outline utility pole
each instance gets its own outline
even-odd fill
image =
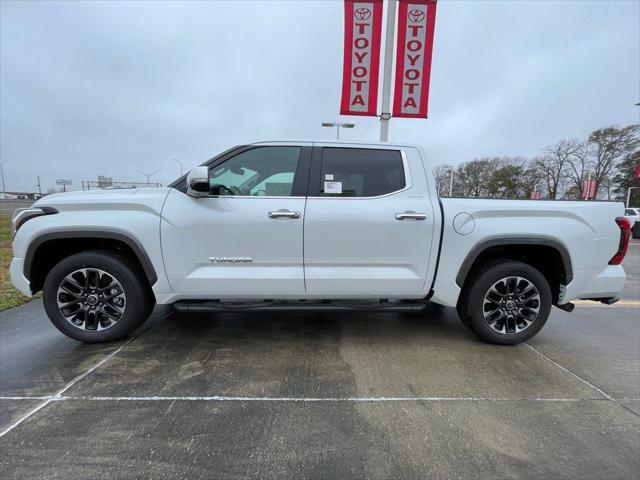
[[[380,118],[380,141],[384,142],[388,141],[389,122],[391,117],[391,93],[392,65],[394,45],[396,9],[396,0],[387,0],[387,14],[386,31],[385,50],[383,76],[382,111]]]
[[[449,195],[450,199],[452,197],[453,189],[454,172],[454,168],[455,167],[451,166],[450,173],[450,186]]]
[[[453,191],[454,170],[454,166],[445,164],[440,167],[443,168],[448,168],[450,169],[449,190],[449,197],[452,197]],[[440,194],[440,189],[438,185],[438,194]]]
[[[40,195],[42,194],[41,189],[41,184],[39,174],[37,177],[38,182],[37,183],[38,191]]]
[[[157,173],[161,172],[161,169],[159,169],[149,173],[144,172],[138,169],[136,169],[134,170],[146,177],[147,181],[147,185],[151,184],[150,183],[150,177],[156,174]]]
[[[336,127],[336,140],[340,140],[340,127],[347,128],[354,128],[356,124],[352,123],[330,122],[323,122],[321,127]]]
[[[172,160],[177,163],[179,164],[180,168],[180,174],[182,177],[183,173],[183,163],[180,161],[174,158]]]
[[[7,198],[6,197],[5,178],[4,175],[3,165],[9,161],[7,160],[4,160],[0,161],[0,174],[2,178],[2,188],[3,198]]]
[[[626,201],[626,208],[629,208],[630,202],[631,190],[636,189],[640,189],[640,187],[629,187],[628,189]]]

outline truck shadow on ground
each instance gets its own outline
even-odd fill
[[[403,314],[391,313],[355,312],[326,313],[322,312],[288,313],[222,313],[200,314],[172,313],[146,333],[142,333],[138,340],[144,341],[146,337],[170,336],[183,342],[189,339],[217,338],[265,340],[279,338],[283,340],[296,340],[348,335],[349,337],[376,341],[381,339],[399,341],[403,339],[411,340],[417,337],[428,337],[434,339],[479,343],[462,325],[454,309],[437,306],[429,306],[424,312]]]

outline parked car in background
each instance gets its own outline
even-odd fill
[[[630,221],[631,229],[631,233],[634,238],[640,238],[640,208],[625,208],[625,217]]]
[[[576,298],[612,304],[625,284],[624,259],[629,237],[629,223],[620,202],[544,201],[453,198],[440,199],[424,149],[407,144],[322,142],[263,142],[231,148],[194,169],[168,187],[74,192],[49,196],[15,215],[11,280],[27,296],[43,289],[44,307],[55,326],[70,337],[87,342],[108,341],[127,335],[147,318],[154,304],[171,304],[180,312],[328,311],[421,312],[429,302],[456,307],[464,326],[486,341],[512,345],[528,340],[544,326],[553,305],[570,312]]]

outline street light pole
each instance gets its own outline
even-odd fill
[[[336,127],[336,140],[340,140],[340,127],[347,128],[354,128],[356,124],[352,123],[330,122],[323,122],[321,127]]]
[[[450,188],[449,195],[450,199],[452,197],[453,189],[454,172],[454,168],[452,165],[450,168]]]
[[[3,198],[7,198],[6,197],[5,178],[4,175],[3,165],[8,162],[7,160],[4,160],[0,161],[0,174],[2,178],[2,188]]]
[[[136,169],[134,170],[141,174],[147,178],[147,185],[151,184],[150,183],[150,177],[161,171],[161,169],[159,169],[149,173],[144,172],[138,169]]]
[[[183,171],[183,163],[180,161],[174,158],[172,160],[180,165],[180,174],[182,177]]]

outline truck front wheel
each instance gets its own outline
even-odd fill
[[[506,259],[487,262],[480,265],[473,271],[465,284],[458,308],[463,323],[479,337],[487,342],[505,345],[517,344],[528,340],[538,333],[547,321],[552,305],[552,295],[548,281],[537,269],[525,263]]]
[[[152,304],[151,294],[139,269],[126,257],[115,252],[94,250],[78,253],[64,259],[54,266],[46,277],[43,288],[43,303],[48,316],[56,328],[66,335],[76,340],[92,343],[110,341],[125,337],[146,320],[150,312]]]

